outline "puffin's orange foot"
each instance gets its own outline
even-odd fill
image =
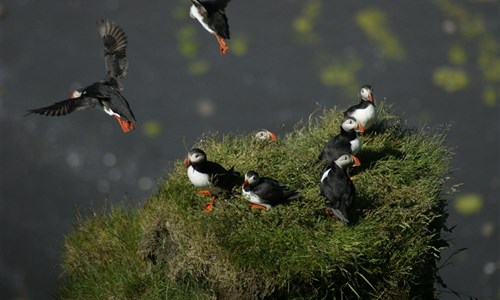
[[[257,204],[251,204],[250,207],[252,209],[267,209],[265,206]]]
[[[213,210],[214,204],[215,203],[212,199],[212,201],[206,203],[205,207],[203,209],[204,212],[211,212]]]
[[[333,212],[331,210],[327,209],[326,211],[325,209],[325,214],[326,216],[331,217],[333,216]]]
[[[223,55],[228,52],[229,48],[226,43],[224,39],[216,34],[215,33],[215,37],[216,37],[218,42],[220,46],[220,53]]]
[[[201,190],[197,192],[199,195],[204,196],[211,196],[211,194],[209,190]]]
[[[229,49],[230,48],[226,45],[222,46],[220,48],[220,53],[223,55],[227,53]]]
[[[119,123],[121,127],[123,132],[126,133],[134,129],[134,125],[131,121],[125,120],[121,118],[120,117],[115,115],[116,116],[114,116]]]

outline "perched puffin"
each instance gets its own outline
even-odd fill
[[[346,169],[350,166],[356,166],[360,165],[359,159],[353,155],[344,154],[332,163],[326,168],[321,177],[320,191],[322,196],[325,197],[325,201],[326,211],[328,215],[332,214],[346,224],[349,223],[348,216],[348,210],[355,197],[355,187],[347,173]]]
[[[215,36],[220,46],[220,53],[225,54],[229,49],[224,39],[230,39],[230,36],[228,20],[225,13],[225,8],[230,0],[190,0],[193,4],[190,9],[190,17],[198,20],[207,31]]]
[[[344,154],[357,154],[361,147],[361,142],[359,138],[358,132],[363,132],[364,129],[360,122],[355,119],[351,117],[346,117],[343,121],[340,127],[340,134],[333,137],[325,144],[323,149],[318,158],[321,161],[327,164],[331,163]]]
[[[26,115],[34,113],[49,116],[58,116],[65,115],[80,110],[97,107],[103,109],[109,116],[114,116],[125,133],[134,129],[135,116],[131,110],[129,104],[121,92],[123,88],[119,80],[127,75],[128,65],[128,60],[126,56],[127,44],[127,37],[123,29],[118,26],[113,22],[101,20],[96,23],[101,37],[104,43],[104,48],[105,64],[107,71],[105,78],[82,89],[77,90],[72,93],[70,99],[65,100],[46,107],[30,110]]]
[[[361,100],[359,104],[349,107],[344,113],[344,117],[352,117],[356,119],[366,130],[372,126],[376,120],[376,109],[374,103],[373,90],[370,85],[364,85],[359,92],[359,96]]]
[[[245,174],[245,178],[242,187],[242,194],[248,201],[252,203],[252,208],[265,208],[267,209],[275,205],[287,203],[293,200],[301,197],[301,193],[290,189],[283,183],[268,177],[260,177],[258,173],[254,171],[250,171]]]
[[[277,138],[276,134],[272,132],[265,129],[262,129],[255,134],[255,138],[258,140],[265,140],[276,141],[277,139]]]
[[[208,190],[201,190],[198,194],[209,196],[213,194],[218,194],[231,191],[235,187],[240,185],[244,182],[243,178],[238,172],[234,171],[234,167],[228,170],[219,164],[214,162],[208,161],[206,153],[202,150],[198,148],[193,148],[188,153],[188,155],[184,162],[185,166],[187,169],[187,176],[192,184],[197,187],[210,189],[212,192]],[[204,210],[209,211],[211,210],[214,203],[214,198],[212,201],[208,203]]]

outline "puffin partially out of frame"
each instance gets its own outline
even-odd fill
[[[207,31],[215,36],[220,46],[220,53],[224,54],[230,49],[224,40],[230,39],[230,34],[228,20],[224,10],[230,0],[190,0],[193,4],[190,9],[190,17],[198,20]]]

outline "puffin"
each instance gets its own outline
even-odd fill
[[[345,224],[349,224],[348,211],[350,206],[355,198],[355,188],[346,170],[350,166],[360,166],[360,161],[356,156],[349,154],[344,154],[329,165],[322,174],[320,182],[320,193],[325,199],[326,211],[327,215],[333,215]]]
[[[105,65],[107,73],[103,79],[84,88],[73,91],[69,99],[58,102],[50,106],[29,110],[26,115],[37,114],[48,116],[60,116],[69,114],[76,111],[92,108],[99,108],[109,115],[115,117],[121,127],[122,131],[126,133],[134,129],[134,123],[136,120],[128,102],[122,94],[123,87],[119,80],[126,76],[128,69],[128,61],[126,53],[128,41],[124,30],[109,20],[102,20],[97,22],[97,27],[104,44],[104,51]]]
[[[259,176],[258,172],[252,171],[248,171],[245,175],[242,187],[242,194],[251,204],[252,202],[251,208],[261,208],[268,209],[279,204],[284,204],[301,197],[301,193],[288,188],[285,184],[272,178]]]
[[[365,130],[369,129],[374,123],[376,120],[376,110],[374,102],[373,91],[372,87],[369,85],[365,85],[361,87],[359,94],[360,101],[361,102],[348,108],[344,113],[344,117],[352,117],[356,119],[363,126]]]
[[[234,187],[242,185],[244,180],[240,173],[235,171],[233,167],[228,170],[218,163],[209,161],[205,152],[198,148],[193,148],[188,153],[187,158],[183,161],[187,170],[187,175],[191,183],[196,187],[209,189],[211,190],[202,190],[198,192],[200,195],[211,196],[213,192],[215,194],[211,201],[204,208],[205,211],[211,211],[215,200],[215,195],[217,195],[230,192]]]
[[[359,138],[358,132],[362,133],[365,130],[362,124],[352,117],[346,117],[342,122],[340,128],[340,132],[338,135],[334,136],[325,144],[323,149],[318,158],[318,160],[323,162],[329,164],[344,154],[357,154],[361,147],[361,142]]]
[[[277,139],[277,135],[274,133],[268,130],[264,129],[262,129],[255,134],[255,138],[260,141],[266,141],[264,140],[271,141],[276,141]]]
[[[230,49],[224,40],[230,39],[230,34],[228,20],[225,13],[225,8],[230,0],[191,0],[192,4],[190,11],[190,17],[193,19],[197,19],[207,31],[215,36],[220,46],[220,52],[223,56]]]

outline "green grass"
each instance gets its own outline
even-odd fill
[[[438,278],[436,263],[447,244],[441,234],[447,215],[442,189],[449,172],[450,151],[443,145],[444,128],[429,130],[410,130],[381,103],[379,107],[379,124],[372,132],[362,137],[363,147],[359,155],[362,165],[352,173],[357,195],[350,226],[324,216],[323,200],[318,192],[321,167],[315,161],[325,141],[332,135],[338,133],[341,113],[334,109],[317,113],[276,142],[258,142],[250,135],[233,134],[220,137],[209,134],[202,137],[197,145],[206,151],[209,159],[242,172],[253,170],[264,176],[271,176],[302,192],[304,199],[266,211],[250,209],[238,190],[231,199],[220,199],[211,213],[201,212],[207,199],[196,194],[196,189],[189,183],[181,159],[177,162],[144,207],[133,209],[116,208],[110,213],[98,215],[81,222],[66,240],[63,268],[66,280],[61,289],[61,298],[144,299],[284,299],[345,299],[360,298],[399,299],[404,298],[431,299],[436,293],[434,285]]]

